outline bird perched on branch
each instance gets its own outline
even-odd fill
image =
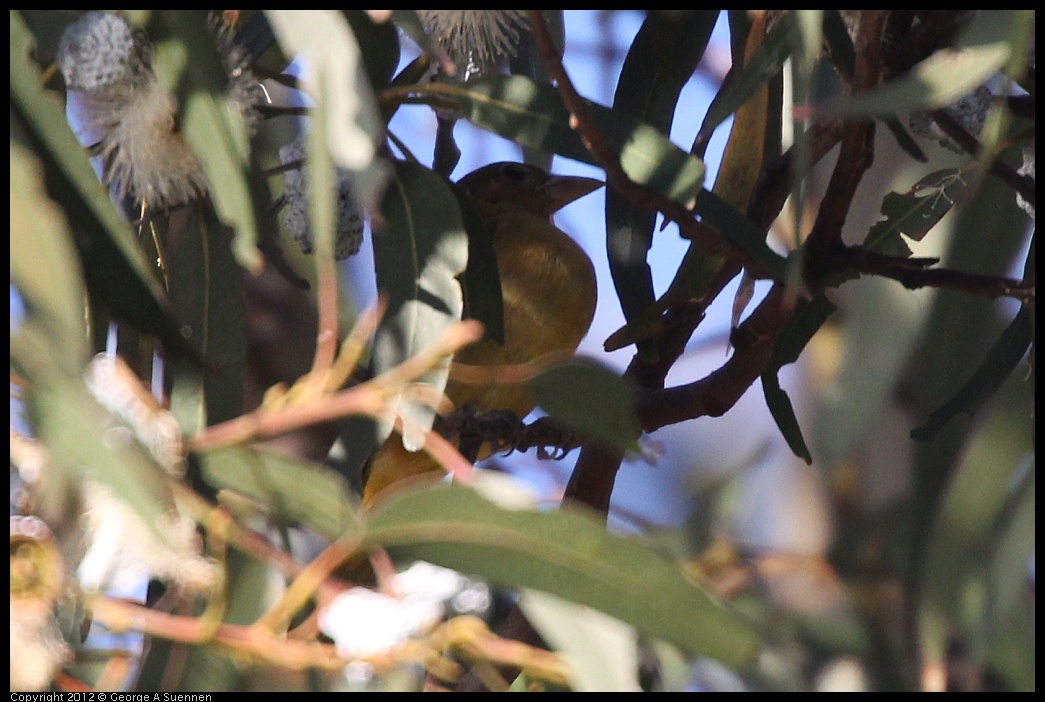
[[[552,217],[559,209],[604,185],[601,181],[589,178],[552,175],[533,165],[505,162],[484,166],[463,177],[457,185],[480,219],[491,240],[499,272],[503,304],[504,343],[487,338],[460,351],[453,360],[446,395],[455,407],[471,406],[478,411],[507,410],[522,419],[536,404],[522,384],[499,384],[489,379],[478,383],[455,380],[455,370],[465,366],[488,367],[526,363],[552,353],[573,353],[591,325],[596,307],[596,278],[592,262],[582,248],[554,224]],[[444,471],[442,467],[423,451],[407,452],[399,435],[394,432],[370,459],[366,471],[364,502],[369,504],[390,485],[412,476]],[[488,446],[478,456],[490,455]]]

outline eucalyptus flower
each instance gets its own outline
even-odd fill
[[[312,253],[314,246],[309,220],[308,184],[304,165],[285,171],[284,180],[282,222],[284,227],[298,243],[304,253]],[[349,171],[337,168],[337,213],[335,235],[335,258],[342,261],[360,250],[363,232],[363,216],[354,201]],[[279,149],[280,162],[284,165],[302,163],[306,152],[305,136],[301,135]]]
[[[481,75],[496,67],[499,61],[516,54],[522,31],[528,31],[525,11],[519,10],[418,10],[418,15],[436,42],[446,50],[459,69],[459,76],[465,80]]]

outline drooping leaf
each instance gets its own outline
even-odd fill
[[[208,193],[220,218],[235,232],[234,250],[241,265],[252,272],[260,271],[262,259],[257,247],[261,227],[274,227],[272,220],[263,216],[270,207],[271,198],[264,179],[252,171],[248,128],[228,94],[228,73],[217,50],[205,11],[160,11],[161,26],[167,32],[156,36],[154,67],[161,82],[173,88],[180,104],[181,129],[203,167],[209,184]]]
[[[313,75],[306,71],[302,82],[303,90],[316,94],[321,89],[313,83],[315,76],[323,76],[322,94],[329,98],[326,141],[335,165],[352,173],[353,194],[362,211],[373,212],[392,173],[388,163],[379,157],[377,152],[384,139],[384,125],[367,78],[358,44],[344,16],[338,10],[321,10],[305,12],[294,10],[265,11],[285,54],[301,58],[309,66],[324,67]]]
[[[1010,55],[1009,39],[1013,24],[1013,11],[994,10],[975,13],[968,27],[963,30],[954,47],[937,51],[899,77],[871,91],[827,103],[821,109],[826,113],[839,113],[847,115],[880,116],[905,113],[915,109],[943,107],[979,86],[1006,64]]]
[[[700,143],[706,142],[716,128],[733,114],[760,88],[773,78],[779,74],[791,50],[791,26],[787,21],[778,23],[776,27],[767,33],[758,50],[744,65],[742,69],[731,75],[726,83],[713,100],[706,114],[695,142]]]
[[[441,336],[447,327],[463,315],[463,297],[458,277],[467,265],[468,239],[454,195],[446,181],[418,164],[396,162],[394,178],[381,206],[383,224],[374,230],[373,239],[378,292],[388,301],[388,308],[374,340],[373,362],[375,374],[384,372],[412,356]],[[426,429],[435,418],[433,408],[399,398],[397,402],[398,411],[406,411]],[[449,370],[448,360],[419,379],[440,392],[445,388]],[[419,448],[420,437],[405,437],[412,448]],[[386,426],[384,432],[385,437],[392,427]]]
[[[539,405],[554,418],[584,435],[604,445],[626,451],[635,449],[640,432],[635,406],[636,400],[635,390],[624,377],[591,359],[576,358],[565,364],[549,368],[528,382],[527,386]]]
[[[89,288],[119,318],[160,339],[168,353],[203,364],[199,352],[181,336],[179,322],[175,320],[161,288],[149,270],[129,228],[116,210],[69,126],[62,108],[55,99],[41,88],[42,80],[39,69],[29,58],[31,37],[19,13],[11,11],[11,69],[12,117],[17,116],[44,168],[48,190],[65,212],[81,262],[81,268]]]
[[[272,514],[287,523],[308,525],[330,539],[340,538],[347,530],[357,528],[352,505],[356,501],[343,477],[321,466],[265,449],[246,447],[231,447],[208,451],[199,455],[203,476],[207,483],[217,489],[230,489],[266,506]]]
[[[232,249],[234,236],[231,230],[223,225],[206,202],[171,213],[166,239],[168,243],[168,275],[171,301],[185,323],[182,332],[202,350],[209,363],[208,370],[202,371],[179,362],[168,364],[172,384],[170,394],[171,410],[185,431],[193,432],[240,415],[243,407],[243,390],[247,340],[244,272],[235,259]]]
[[[28,150],[12,141],[10,152],[10,192],[11,278],[27,306],[29,313],[39,318],[53,339],[55,351],[62,355],[57,361],[68,370],[83,370],[88,358],[87,335],[84,323],[84,287],[79,264],[64,215],[46,194],[40,164]]]
[[[911,438],[917,441],[928,441],[951,419],[961,413],[971,417],[990,399],[1010,376],[1027,353],[1033,339],[1033,310],[1025,308],[1020,311],[998,338],[983,360],[966,382],[950,399],[930,414],[922,425],[911,432]]]
[[[527,590],[520,595],[519,606],[527,619],[556,652],[565,659],[571,670],[571,689],[575,692],[641,692],[638,677],[639,665],[637,639],[635,629],[605,614],[539,591]]]
[[[786,440],[793,453],[808,464],[812,464],[812,457],[803,437],[793,406],[785,390],[781,388],[777,374],[773,372],[768,372],[762,375],[762,384],[765,400],[772,416],[777,426]]]
[[[450,484],[402,492],[374,509],[364,527],[365,545],[386,547],[394,558],[406,561],[420,559],[479,576],[501,585],[536,589],[593,608],[636,627],[640,632],[669,641],[691,654],[711,656],[732,667],[743,669],[753,662],[759,639],[743,620],[717,603],[705,591],[685,578],[676,565],[642,543],[606,532],[604,523],[579,510],[566,507],[554,512],[499,507],[469,489]]]
[[[788,261],[767,246],[764,233],[734,207],[710,191],[702,190],[697,200],[694,211],[701,216],[703,221],[713,226],[736,248],[743,251],[758,263],[773,280],[786,281],[788,272]]]
[[[906,193],[888,193],[883,200],[881,210],[884,218],[872,226],[865,239],[863,246],[875,252],[900,256],[908,256],[912,253],[900,235],[919,242],[952,208],[967,184],[962,177],[963,169],[945,169],[929,174],[921,179]]]
[[[720,10],[682,11],[661,10],[649,13],[630,48],[623,64],[614,97],[613,109],[648,123],[664,134],[669,134],[679,96],[703,56]],[[607,249],[611,274],[626,319],[631,321],[654,304],[654,292],[651,272],[646,256],[652,242],[656,213],[635,205],[611,186],[606,195]]]
[[[374,22],[364,10],[342,10],[360,47],[360,53],[369,82],[376,91],[388,85],[399,63],[401,52],[398,32],[393,22]]]
[[[417,99],[431,95],[454,104],[468,120],[480,127],[527,146],[594,165],[594,160],[577,133],[570,125],[570,118],[554,86],[537,83],[522,76],[489,75],[448,91],[444,88],[431,89],[418,85],[414,93]],[[597,124],[619,157],[622,168],[629,178],[686,206],[691,206],[703,182],[704,164],[680,149],[658,130],[641,121],[594,103],[588,103]]]
[[[459,188],[453,188],[468,237],[468,261],[466,269],[459,278],[463,295],[463,318],[476,319],[484,325],[484,337],[504,344],[504,307],[498,265],[493,245],[492,234],[472,206],[470,200],[461,193]]]

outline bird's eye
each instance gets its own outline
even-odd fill
[[[502,169],[502,174],[506,179],[518,182],[521,182],[525,180],[527,175],[526,170],[520,166],[515,164],[508,164]]]

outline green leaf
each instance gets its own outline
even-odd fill
[[[700,192],[694,211],[701,216],[703,221],[715,227],[732,245],[746,253],[762,266],[771,278],[781,282],[787,280],[788,264],[786,259],[769,248],[765,240],[765,234],[748,219],[735,208],[713,193],[705,189]]]
[[[569,116],[556,89],[521,76],[490,75],[453,88],[453,92],[439,91],[438,98],[456,104],[468,120],[480,127],[526,146],[596,165],[593,158],[570,123]],[[646,123],[600,105],[588,102],[597,125],[619,157],[622,169],[630,179],[686,206],[691,206],[701,187],[705,170],[702,162],[677,147],[660,131]],[[414,95],[425,96],[428,92],[420,85]]]
[[[242,412],[247,340],[244,272],[234,258],[232,250],[233,233],[220,223],[208,203],[202,202],[191,208],[184,208],[171,216],[166,238],[168,242],[168,276],[172,303],[186,322],[182,332],[204,352],[209,364],[205,371],[176,361],[169,364],[171,383],[171,408],[183,429],[190,432],[236,417]]]
[[[209,184],[208,193],[220,218],[235,231],[234,248],[237,259],[244,268],[256,273],[262,265],[262,258],[257,248],[260,228],[275,225],[265,215],[272,200],[264,179],[252,172],[248,128],[227,92],[228,73],[217,51],[205,11],[158,11],[163,24],[170,35],[170,39],[156,38],[154,66],[161,83],[174,87],[179,101],[182,131],[201,162]],[[276,235],[269,231],[269,239]]]
[[[796,361],[802,351],[828,318],[837,309],[822,292],[801,303],[792,318],[773,344],[772,366],[778,368]]]
[[[697,142],[706,142],[716,128],[733,114],[764,84],[778,75],[790,54],[793,28],[789,22],[783,20],[767,34],[755,56],[738,72],[732,72],[723,87],[716,95],[708,109],[696,139]]]
[[[342,10],[359,45],[364,66],[369,83],[374,89],[379,90],[388,85],[400,61],[401,49],[396,25],[392,22],[374,22],[364,10]],[[408,11],[392,11],[395,13]]]
[[[679,96],[702,58],[720,10],[694,11],[664,11],[650,12],[634,40],[622,67],[614,98],[613,109],[644,121],[665,134],[669,134]],[[654,304],[655,298],[651,272],[646,256],[651,244],[657,213],[636,206],[610,186],[606,195],[607,249],[611,274],[626,319],[631,322]]]
[[[881,253],[909,257],[911,253],[901,235],[919,242],[952,208],[967,184],[962,178],[963,169],[955,168],[936,171],[922,178],[906,193],[889,192],[882,201],[881,212],[885,217],[871,227],[863,243],[864,248]]]
[[[28,57],[32,38],[18,12],[11,11],[11,73],[12,115],[28,134],[31,145],[43,164],[48,190],[65,212],[81,262],[81,268],[89,288],[121,319],[159,338],[169,353],[201,363],[199,352],[180,335],[180,325],[174,318],[159,284],[150,272],[129,228],[117,211],[68,125],[63,109],[53,97],[41,88],[42,78],[39,69]]]
[[[636,632],[634,628],[594,610],[540,591],[526,590],[520,596],[518,604],[526,618],[542,637],[569,665],[571,672],[571,689],[575,692],[641,692],[638,679],[639,661]]]
[[[463,311],[462,289],[457,277],[466,268],[468,251],[468,238],[458,208],[449,205],[457,200],[444,178],[417,164],[396,162],[394,178],[381,206],[383,224],[372,232],[378,292],[388,301],[388,308],[375,337],[373,355],[374,373],[382,373],[414,355],[440,337],[451,324],[461,318]],[[401,398],[396,399],[399,411],[406,411],[425,428],[430,427],[435,415],[433,408]],[[419,379],[441,393],[445,387],[449,371],[449,359]],[[419,448],[420,437],[405,437],[414,448]],[[386,437],[391,426],[384,429]]]
[[[640,542],[606,532],[604,522],[569,506],[553,512],[501,508],[469,489],[451,485],[439,485],[400,493],[375,508],[363,530],[366,545],[386,547],[395,559],[405,561],[421,559],[488,579],[501,585],[536,589],[594,608],[631,625],[648,635],[670,641],[690,654],[711,656],[734,668],[746,668],[753,663],[759,644],[758,636],[740,619],[683,576],[676,565]]]
[[[948,400],[928,416],[923,425],[911,431],[911,438],[917,441],[929,441],[949,420],[962,413],[972,418],[1009,377],[1026,355],[1033,340],[1033,310],[1024,306],[998,338],[983,360],[962,387]]]
[[[39,161],[23,147],[12,141],[10,151],[10,258],[11,279],[28,307],[29,314],[40,318],[53,340],[55,350],[61,354],[60,365],[70,371],[83,371],[88,356],[87,337],[84,321],[84,286],[76,254],[64,215],[44,190],[43,177]]]
[[[314,95],[322,94],[329,100],[326,141],[335,165],[351,172],[354,198],[362,211],[372,212],[378,202],[390,176],[388,163],[378,157],[377,149],[384,141],[384,125],[366,75],[359,46],[344,16],[338,10],[272,10],[265,12],[286,55],[301,58],[307,65],[319,68],[315,73],[306,71],[302,84],[303,90]],[[315,83],[319,75],[323,85]]]
[[[1008,62],[1010,54],[1009,38],[1013,27],[1013,11],[994,10],[975,13],[969,25],[960,35],[954,48],[940,49],[901,76],[871,91],[825,104],[821,109],[828,114],[840,113],[846,115],[881,116],[905,113],[915,109],[943,107],[981,85]]]
[[[640,430],[635,407],[636,391],[629,381],[611,369],[593,360],[582,358],[576,358],[563,365],[549,368],[528,382],[527,386],[538,404],[552,417],[598,443],[625,451],[636,449]]]
[[[800,427],[791,402],[786,392],[782,389],[776,372],[769,372],[762,375],[762,386],[767,405],[777,426],[785,438],[789,447],[796,456],[803,459],[807,464],[812,464],[812,457],[802,435]]]
[[[353,505],[357,502],[347,484],[341,476],[319,465],[260,448],[232,447],[212,450],[199,455],[203,476],[209,485],[219,489],[231,489],[265,505],[273,514],[289,523],[308,525],[329,538],[335,539],[358,527]]]

